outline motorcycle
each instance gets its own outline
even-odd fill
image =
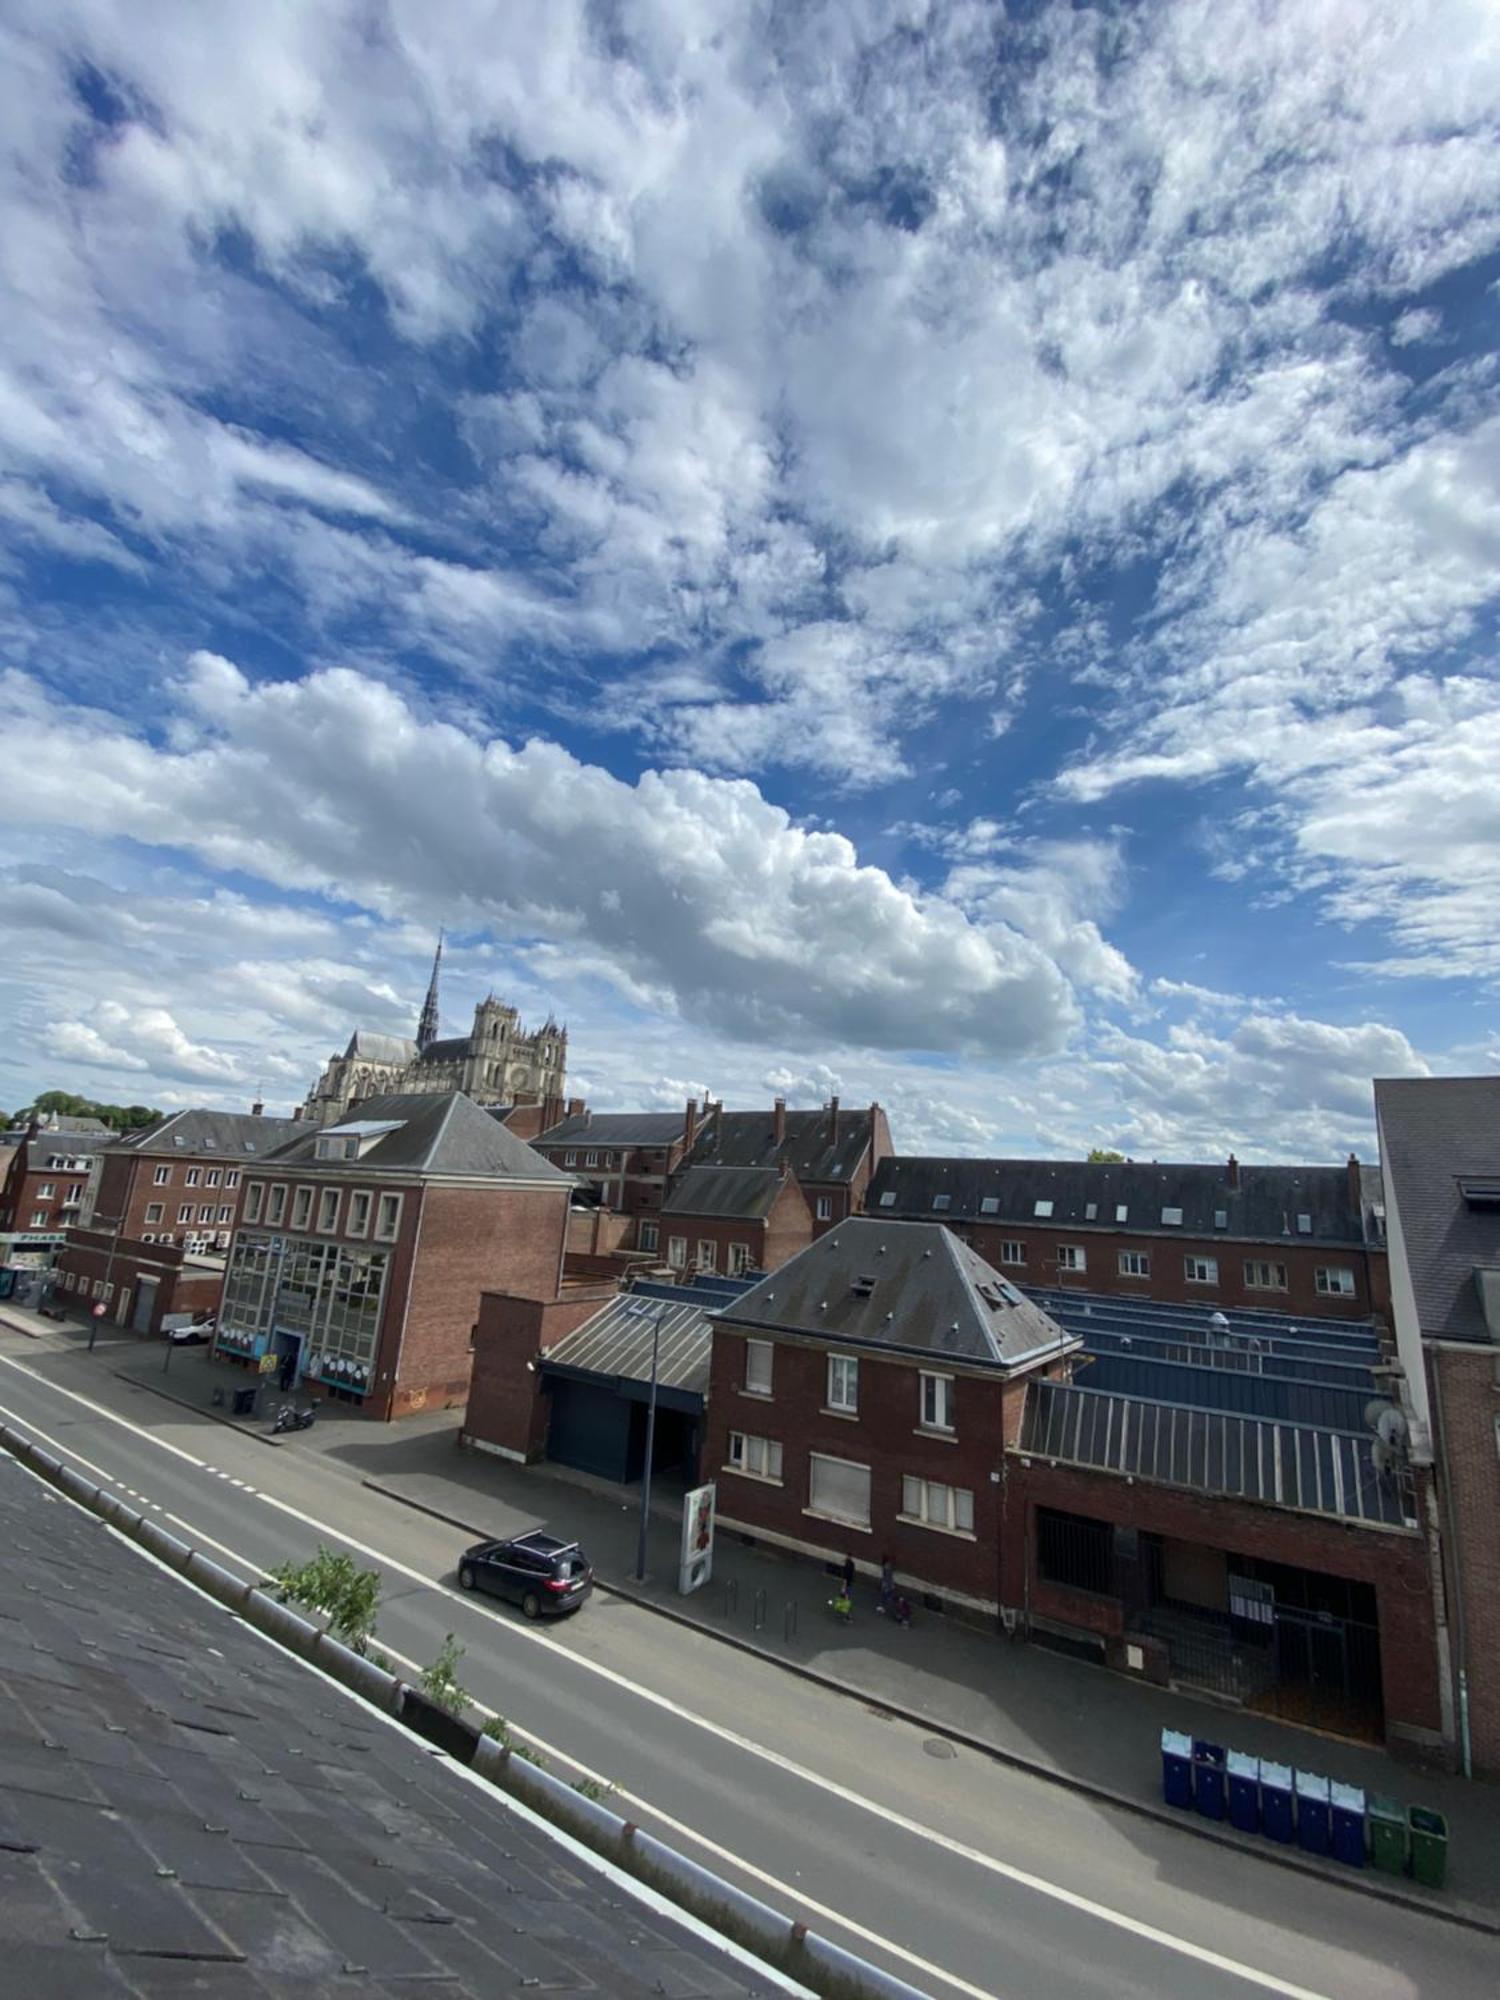
[[[284,1404],[277,1411],[272,1424],[273,1435],[309,1429],[313,1426],[316,1416],[315,1406],[310,1406],[304,1410],[298,1410],[294,1405]]]

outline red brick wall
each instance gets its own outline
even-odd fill
[[[1362,1246],[1315,1246],[1289,1238],[1262,1244],[1227,1238],[1166,1237],[1080,1226],[983,1221],[955,1217],[947,1225],[989,1262],[1018,1283],[1185,1304],[1336,1318],[1363,1319],[1372,1309],[1369,1255]],[[1250,1260],[1284,1264],[1289,1286],[1283,1291],[1251,1289],[1244,1281],[1244,1266]],[[1319,1266],[1340,1266],[1354,1271],[1354,1297],[1342,1298],[1317,1292],[1314,1273]],[[1215,1258],[1219,1282],[1212,1284],[1189,1283],[1184,1272],[1188,1256]],[[1146,1252],[1151,1268],[1146,1278],[1125,1277],[1118,1269],[1121,1251]],[[1085,1251],[1087,1270],[1077,1274],[1058,1270],[1058,1246],[1077,1245]],[[1025,1245],[1025,1263],[1019,1266],[1001,1262],[1001,1243],[1017,1239]],[[1383,1283],[1385,1255],[1375,1253]]]
[[[612,1285],[545,1301],[492,1292],[482,1293],[474,1336],[473,1370],[461,1442],[475,1447],[492,1446],[530,1462],[544,1454],[549,1407],[540,1372],[526,1367],[543,1349],[554,1345],[616,1296]]]
[[[57,1258],[57,1301],[86,1317],[93,1303],[93,1284],[97,1279],[115,1286],[109,1318],[122,1325],[133,1316],[137,1289],[143,1277],[158,1280],[153,1311],[144,1333],[159,1334],[164,1316],[182,1312],[216,1310],[222,1293],[223,1272],[193,1267],[183,1270],[181,1250],[122,1237],[116,1247],[113,1231],[70,1230],[68,1242]],[[62,1283],[65,1276],[75,1281],[70,1285]]]
[[[1447,1478],[1447,1517],[1444,1521],[1450,1605],[1461,1600],[1464,1626],[1463,1643],[1468,1684],[1470,1744],[1476,1771],[1500,1777],[1500,1430],[1500,1354],[1494,1349],[1427,1348],[1428,1376],[1436,1377]]]
[[[381,1372],[396,1369],[391,1414],[463,1404],[468,1394],[472,1360],[470,1345],[482,1291],[498,1287],[523,1296],[549,1299],[557,1294],[567,1225],[567,1189],[469,1188],[429,1185],[415,1202],[408,1198],[403,1214],[402,1238],[390,1285],[380,1361]],[[410,1271],[409,1301],[401,1325]]]
[[[1375,1587],[1378,1606],[1382,1676],[1388,1728],[1437,1732],[1441,1727],[1435,1628],[1425,1546],[1420,1536],[1360,1527],[1291,1512],[1032,1461],[1029,1466],[1014,1453],[1007,1458],[1004,1509],[1004,1572],[1008,1580],[1029,1577],[1029,1604],[1033,1612],[1106,1632],[1114,1629],[1116,1600],[1048,1585],[1035,1572],[1034,1510],[1039,1506],[1055,1508],[1205,1546],[1366,1582]],[[1078,1612],[1089,1604],[1097,1607],[1097,1619],[1085,1620]],[[1021,1605],[1019,1591],[1006,1602]]]
[[[875,1571],[888,1552],[900,1576],[935,1592],[957,1593],[988,1604],[999,1602],[999,1487],[990,1478],[1001,1466],[1007,1402],[1020,1403],[1020,1385],[977,1376],[955,1377],[955,1438],[919,1435],[918,1364],[861,1355],[858,1418],[825,1414],[828,1348],[776,1341],[771,1398],[744,1391],[746,1336],[721,1326],[715,1332],[702,1464],[704,1477],[719,1481],[719,1510],[725,1518],[780,1535],[815,1552],[851,1553],[866,1570]],[[871,1466],[871,1527],[867,1533],[807,1515],[809,1456],[815,1452]],[[899,1520],[904,1473],[972,1491],[975,1529],[972,1540]],[[730,1430],[778,1440],[783,1446],[782,1485],[776,1487],[727,1469]]]
[[[25,1140],[11,1150],[0,1200],[0,1228],[20,1233],[61,1232],[77,1222],[89,1196],[90,1168],[72,1170],[46,1165],[47,1153],[66,1153],[66,1134],[44,1134],[35,1147]],[[74,1186],[80,1190],[79,1204],[69,1206],[67,1197]],[[43,1220],[33,1223],[35,1214],[42,1214]],[[41,1191],[50,1185],[51,1195]]]
[[[169,1232],[178,1246],[186,1233],[213,1234],[238,1226],[248,1163],[180,1153],[155,1157],[133,1153],[106,1155],[95,1205],[95,1218],[114,1227],[116,1218],[121,1216],[123,1233],[138,1237],[145,1233]],[[194,1215],[191,1224],[179,1221],[180,1209],[191,1203]],[[220,1223],[217,1216],[224,1205],[233,1208],[232,1220]],[[160,1220],[149,1220],[147,1210],[159,1203],[163,1212]],[[199,1219],[204,1206],[212,1206],[214,1219],[205,1223]],[[239,1185],[231,1189],[225,1185],[226,1174],[239,1174]],[[169,1177],[165,1185],[155,1185],[155,1173],[163,1169]],[[197,1171],[197,1186],[187,1185],[188,1171]],[[210,1172],[220,1176],[216,1186],[206,1185]]]

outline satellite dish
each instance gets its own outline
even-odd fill
[[[1380,1414],[1375,1427],[1379,1441],[1396,1449],[1405,1443],[1408,1433],[1407,1421],[1402,1411],[1394,1406],[1390,1406]]]

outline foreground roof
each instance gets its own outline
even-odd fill
[[[913,1218],[941,1214],[946,1220],[1128,1230],[1132,1234],[1165,1234],[1350,1244],[1365,1242],[1367,1225],[1363,1188],[1354,1192],[1347,1166],[1239,1166],[1237,1185],[1232,1185],[1226,1165],[1121,1162],[1114,1163],[900,1156],[883,1159],[865,1199],[869,1212]],[[1039,1215],[1038,1202],[1051,1205]]]
[[[561,1367],[638,1382],[650,1381],[653,1341],[657,1344],[658,1386],[706,1396],[709,1384],[713,1319],[724,1301],[690,1296],[646,1298],[625,1293],[548,1349],[544,1359],[549,1368]],[[659,1312],[659,1337],[654,1331]]]
[[[1078,1348],[1080,1341],[941,1225],[852,1217],[842,1222],[723,1310],[722,1323],[825,1338],[838,1344],[928,1354],[1008,1369]]]
[[[0,1954],[6,1991],[29,2000],[171,2000],[184,1995],[438,1995],[447,2000],[488,2000],[528,1988],[628,1997],[663,1993],[741,1996],[791,1988],[767,1968],[748,1965],[585,1861],[494,1792],[125,1545],[98,1520],[55,1496],[12,1458],[0,1453],[0,1625]]]
[[[239,1160],[249,1157],[263,1157],[309,1128],[300,1120],[205,1109],[192,1109],[170,1114],[153,1126],[121,1136],[120,1144],[138,1152],[199,1154]]]
[[[277,1164],[342,1167],[344,1163],[319,1160],[318,1140],[341,1131],[356,1133],[383,1125],[391,1128],[347,1167],[350,1172],[393,1171],[509,1180],[567,1186],[570,1180],[462,1092],[397,1094],[359,1099],[348,1122],[322,1127],[298,1123],[295,1138],[276,1153]]]
[[[1399,1218],[1422,1336],[1492,1343],[1498,1336],[1486,1318],[1474,1273],[1484,1268],[1500,1271],[1500,1203],[1471,1200],[1478,1182],[1500,1189],[1500,1076],[1377,1080],[1374,1086],[1383,1162]]]

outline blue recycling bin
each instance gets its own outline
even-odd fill
[[[1296,1799],[1298,1845],[1306,1852],[1326,1856],[1331,1850],[1331,1805],[1329,1780],[1321,1775],[1297,1770],[1294,1775],[1294,1791]]]
[[[1192,1804],[1192,1739],[1188,1734],[1164,1728],[1161,1733],[1162,1778],[1164,1799],[1169,1805],[1188,1810]]]
[[[1333,1856],[1348,1865],[1363,1868],[1366,1864],[1368,1848],[1366,1795],[1361,1788],[1335,1782],[1331,1786],[1331,1841]]]
[[[1292,1844],[1295,1837],[1295,1815],[1293,1799],[1293,1778],[1291,1768],[1275,1761],[1262,1759],[1259,1763],[1259,1782],[1263,1832],[1270,1838],[1284,1844]]]
[[[1194,1802],[1199,1813],[1212,1819],[1223,1820],[1226,1809],[1225,1784],[1225,1752],[1223,1747],[1203,1740],[1194,1739],[1192,1748]]]
[[[1260,1831],[1261,1813],[1259,1790],[1259,1759],[1231,1749],[1227,1754],[1228,1817],[1232,1825],[1241,1831],[1256,1832]]]

